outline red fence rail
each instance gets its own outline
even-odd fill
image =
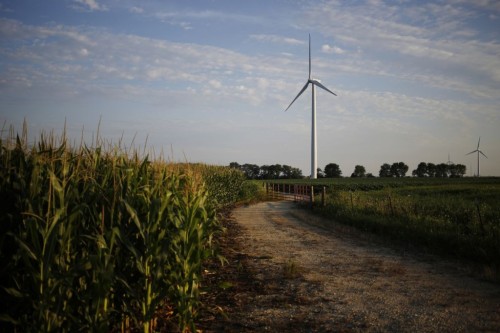
[[[297,184],[270,183],[266,183],[266,192],[269,198],[276,200],[285,200],[297,202],[303,202],[311,204],[311,207],[314,203],[314,199],[315,195],[321,193],[321,205],[325,205],[326,190],[326,186],[316,187],[316,189],[313,185]]]

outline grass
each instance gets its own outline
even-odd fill
[[[311,184],[317,187],[327,186],[327,196],[325,208],[317,204],[314,208],[315,212],[334,220],[351,225],[368,232],[379,234],[390,241],[405,245],[409,244],[426,250],[477,264],[489,279],[500,279],[500,178],[425,179],[419,178],[371,178],[361,179],[344,178],[338,179],[301,180],[296,183]],[[295,183],[287,180],[280,183]],[[320,201],[318,196],[315,202]]]
[[[302,272],[302,269],[296,261],[290,259],[285,263],[283,265],[283,277],[286,279],[294,279],[300,276]]]
[[[263,201],[267,199],[266,191],[264,186],[262,182],[254,180],[247,180],[241,184],[239,193],[238,198],[238,204],[250,204],[256,202]]]

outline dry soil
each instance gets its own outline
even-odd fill
[[[352,228],[319,218],[290,202],[265,202],[234,209],[226,225],[228,231],[221,241],[222,251],[229,261],[222,267],[215,262],[206,268],[207,288],[211,290],[205,300],[209,306],[203,311],[200,329],[207,332],[447,332],[500,332],[500,285],[473,278],[460,264],[434,256],[387,245]]]

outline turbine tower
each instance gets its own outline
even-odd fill
[[[473,151],[465,155],[469,155],[474,153],[477,152],[477,176],[478,178],[480,174],[479,171],[479,162],[480,154],[487,158],[487,156],[479,149],[480,141],[480,136],[479,138],[476,150]]]
[[[317,179],[317,142],[316,119],[316,99],[315,86],[317,86],[336,96],[338,96],[322,84],[319,80],[311,78],[311,38],[309,33],[309,74],[307,82],[297,95],[285,110],[286,112],[291,106],[298,98],[307,88],[310,83],[312,87],[312,117],[311,140],[311,179]]]

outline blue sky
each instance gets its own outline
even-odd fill
[[[308,69],[308,33],[312,40],[312,75],[339,96],[333,96],[323,91],[317,91],[318,166],[322,168],[329,163],[338,163],[344,176],[349,176],[358,163],[377,176],[381,164],[403,161],[413,170],[419,162],[443,163],[449,160],[466,165],[468,176],[476,172],[476,155],[465,155],[476,148],[481,135],[481,150],[489,157],[481,159],[481,175],[500,176],[500,4],[497,0],[387,1],[380,0],[352,1],[222,1],[96,0],[10,1],[0,0],[0,121],[19,130],[25,118],[33,137],[42,131],[60,133],[66,121],[67,135],[77,143],[82,135],[88,140],[96,133],[100,121],[99,135],[108,141],[143,147],[174,160],[226,165],[233,161],[260,165],[280,163],[300,168],[305,176],[310,173],[310,93],[304,93],[288,111],[284,110],[306,82]]]

